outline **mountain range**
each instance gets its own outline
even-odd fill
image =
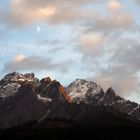
[[[3,130],[19,128],[37,129],[64,128],[83,128],[96,127],[100,128],[111,127],[128,127],[126,128],[139,127],[140,125],[140,105],[136,103],[125,99],[116,94],[114,90],[110,87],[106,92],[98,85],[92,81],[88,81],[84,79],[77,79],[65,88],[60,82],[51,79],[50,77],[46,77],[40,80],[32,73],[21,74],[21,73],[14,72],[8,74],[0,80],[0,129]]]

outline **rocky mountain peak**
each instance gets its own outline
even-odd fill
[[[10,73],[5,76],[5,77],[0,80],[0,98],[5,98],[10,96],[14,96],[15,94],[19,89],[23,83],[27,81],[29,82],[33,82],[34,84],[38,84],[39,80],[36,78],[35,77],[33,73],[19,74],[21,73],[14,72],[12,73]]]
[[[112,87],[109,87],[106,92],[106,94],[110,94],[111,95],[116,96],[116,94]]]
[[[105,94],[104,99],[104,104],[109,104],[107,105],[111,104],[118,99],[116,94],[112,87],[111,87],[109,88],[108,88]]]
[[[56,80],[51,80],[51,78],[49,77],[45,77],[47,78],[43,78],[40,82],[40,86],[38,88],[39,96],[45,98],[45,97],[51,100],[51,101],[54,100],[55,100],[55,101],[60,99],[63,100],[68,100],[66,101],[71,102],[70,98],[67,94],[64,87],[62,86],[64,85],[59,84],[61,83]]]
[[[84,79],[76,79],[75,81],[71,83],[67,88],[66,86],[66,91],[69,96],[72,100],[72,102],[78,102],[76,103],[84,102],[88,103],[94,100],[93,99],[93,98],[101,95],[104,94],[103,89],[95,83],[91,81],[87,81]]]
[[[45,77],[47,78],[43,78],[40,82],[42,84],[46,84],[46,85],[50,83],[52,81],[50,77]]]
[[[35,78],[34,73],[30,73],[22,74],[15,72],[11,73],[10,73],[5,76],[2,80],[9,81],[14,81],[12,82],[16,81],[20,81],[31,80]]]

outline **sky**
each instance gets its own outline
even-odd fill
[[[9,72],[17,71],[23,73],[30,72],[34,72],[37,77],[41,78],[49,76],[53,79],[56,79],[66,86],[77,78],[91,80],[102,86],[105,92],[107,88],[111,87],[121,96],[132,101],[140,103],[140,46],[140,0],[64,0],[0,0],[0,74],[1,78]]]

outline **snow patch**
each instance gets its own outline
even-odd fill
[[[140,108],[139,104],[138,106],[128,113],[128,115],[131,115],[132,113]]]
[[[43,97],[41,97],[38,93],[37,97],[38,99],[44,102],[51,102],[53,100],[51,98]]]

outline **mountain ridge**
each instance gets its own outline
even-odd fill
[[[8,74],[2,79],[0,81],[0,127],[1,129],[5,128],[9,128],[14,126],[18,126],[24,124],[28,122],[37,120],[37,127],[41,126],[40,122],[46,122],[47,119],[47,124],[51,122],[48,121],[56,120],[50,124],[54,127],[63,124],[63,126],[71,125],[62,122],[59,120],[69,120],[70,122],[74,122],[82,127],[91,126],[97,126],[101,125],[108,126],[120,126],[129,125],[129,122],[135,126],[139,125],[140,121],[140,109],[138,104],[124,99],[117,95],[114,90],[110,87],[105,93],[102,88],[94,82],[83,79],[77,79],[70,84],[69,86],[65,87],[59,82],[55,80],[51,80],[51,77],[46,77],[40,80],[36,78],[33,73],[22,74],[14,72]],[[56,122],[58,119],[61,123]]]

